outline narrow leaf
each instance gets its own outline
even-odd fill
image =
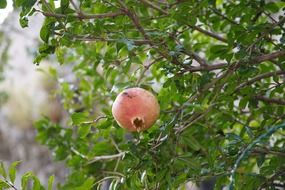
[[[21,186],[22,190],[27,190],[27,186],[29,179],[31,179],[33,175],[31,172],[27,172],[29,173],[26,173],[22,176],[21,181]]]
[[[16,182],[15,181],[16,175],[16,168],[20,162],[21,161],[15,161],[17,162],[13,162],[9,169],[9,176],[12,183]]]
[[[74,125],[76,125],[80,124],[85,121],[87,120],[87,114],[85,113],[79,112],[75,112],[77,113],[73,113],[71,116],[72,121]]]
[[[1,175],[5,178],[7,178],[7,176],[5,168],[3,163],[1,160],[0,165],[0,175]]]
[[[53,175],[49,177],[48,184],[48,190],[52,190],[52,186],[54,181],[54,175]]]
[[[91,127],[91,125],[83,125],[79,127],[78,132],[80,138],[84,138],[89,134]]]
[[[0,188],[1,190],[4,189],[8,188],[11,186],[5,181],[0,179]]]

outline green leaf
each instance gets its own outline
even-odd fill
[[[40,32],[40,36],[42,40],[46,43],[48,43],[48,39],[49,39],[51,32],[52,34],[52,28],[53,30],[56,20],[57,19],[51,18],[46,18],[46,19],[44,23],[41,28]]]
[[[39,53],[44,54],[50,54],[54,53],[55,49],[55,46],[53,46],[46,44],[42,44],[39,48]]]
[[[52,188],[54,180],[54,175],[53,175],[49,177],[48,184],[48,189],[46,190],[52,190],[53,186]]]
[[[55,5],[54,0],[49,0],[49,4],[52,10],[56,9],[55,8]]]
[[[22,28],[28,27],[28,18],[26,17],[21,17],[19,21],[20,21],[20,24]]]
[[[16,7],[20,7],[23,3],[25,0],[16,0],[15,3]]]
[[[186,135],[188,136],[183,136],[183,141],[190,147],[194,150],[197,151],[201,149],[202,147],[198,141],[192,136],[190,135]]]
[[[39,54],[34,58],[33,63],[37,65],[39,65],[39,64],[42,60],[43,59],[47,57],[49,55],[45,53],[40,53],[42,54]]]
[[[260,169],[265,160],[265,154],[260,154],[259,156],[258,154],[257,161],[257,165]]]
[[[63,48],[57,47],[55,51],[58,62],[62,65],[64,62],[64,52]]]
[[[246,109],[245,108],[247,105],[249,100],[247,99],[249,98],[242,98],[239,103],[239,107],[242,109]]]
[[[269,11],[273,13],[277,13],[279,10],[279,9],[278,5],[274,2],[271,2],[265,5],[265,10]]]
[[[83,125],[81,126],[80,126],[78,130],[78,134],[80,138],[84,138],[89,134],[91,127],[91,125]]]
[[[105,129],[111,126],[112,124],[112,120],[108,119],[102,122],[98,123],[98,125],[96,125],[96,128],[101,129]]]
[[[61,0],[60,3],[61,13],[65,13],[65,10],[67,10],[69,6],[69,0]]]
[[[33,173],[29,172],[26,173],[22,176],[21,183],[22,190],[27,190],[27,187],[29,180],[33,180],[32,190],[43,190],[43,188],[39,180]]]
[[[9,170],[9,176],[12,183],[14,183],[16,176],[16,167],[20,164],[18,163],[22,163],[19,161],[15,161],[17,162],[13,162],[10,167]]]
[[[0,174],[5,178],[7,178],[7,174],[3,163],[1,160],[0,165]]]
[[[55,155],[56,155],[55,159],[58,160],[62,160],[66,159],[69,155],[70,150],[69,152],[68,149],[66,147],[58,146],[56,150],[55,151]]]
[[[91,178],[89,178],[79,187],[73,189],[75,190],[91,190],[93,186],[94,182],[94,179],[90,177]]]
[[[71,116],[72,121],[73,125],[78,125],[86,121],[88,118],[87,114],[82,112],[76,112],[75,114],[74,112]]]
[[[3,190],[1,189],[6,189],[10,188],[10,185],[5,181],[1,179],[0,180],[0,189]]]
[[[43,41],[47,43],[48,43],[48,41],[50,34],[50,29],[49,31],[50,28],[48,24],[44,24],[41,29],[40,32],[40,36]]]
[[[54,68],[53,67],[49,67],[49,71],[48,69],[50,75],[55,79],[57,79],[58,75],[57,70]]]
[[[24,174],[21,179],[21,186],[22,190],[27,190],[27,186],[29,179],[31,179],[33,176],[34,175],[30,172],[28,172]]]
[[[0,9],[5,9],[7,5],[7,4],[6,0],[0,0]]]
[[[41,186],[42,187],[40,182],[39,179],[35,176],[33,176],[33,182],[34,180],[33,185],[33,186],[32,190],[41,190]]]
[[[228,46],[222,45],[214,45],[216,46],[212,46],[210,50],[211,52],[211,53],[220,55],[221,54],[226,53],[228,50]]]

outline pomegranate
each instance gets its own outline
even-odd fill
[[[112,113],[119,126],[133,132],[134,131],[140,132],[149,128],[155,123],[159,116],[160,108],[157,100],[155,96],[150,92],[141,88],[129,88],[120,93],[115,100],[112,107]]]

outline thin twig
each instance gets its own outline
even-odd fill
[[[226,16],[221,13],[215,8],[210,7],[211,10],[216,14],[222,18],[235,25],[239,25],[239,23],[238,23],[233,20],[232,20]]]
[[[190,117],[190,122],[188,123],[184,126],[177,128],[175,134],[178,134],[182,132],[189,127],[204,117],[207,116],[207,115],[210,111],[212,108],[214,104],[210,106],[202,113],[197,114],[195,117],[191,118]]]
[[[110,138],[112,143],[115,147],[116,149],[119,153],[122,152],[119,148],[117,144],[113,138],[112,135]]]
[[[263,13],[275,23],[278,24],[279,27],[284,31],[285,31],[285,29],[281,23],[277,23],[279,22],[273,18],[270,14],[264,11]]]
[[[145,66],[144,67],[143,71],[141,73],[136,82],[136,86],[138,86],[139,85],[147,70],[149,70],[150,67],[155,63],[163,58],[164,57],[160,57],[156,59],[152,61],[152,62]]]
[[[100,116],[95,119],[91,121],[87,121],[82,123],[83,124],[91,124],[96,123],[100,120],[102,119],[106,119],[109,117],[105,116]]]
[[[117,175],[123,177],[125,177],[125,175],[119,172],[111,171],[102,171],[102,173],[110,174]]]
[[[120,42],[123,40],[121,39],[106,38],[98,36],[93,36],[87,35],[89,36],[79,35],[73,35],[69,37],[73,38],[74,40],[83,41],[94,41],[111,42]],[[126,39],[131,42],[135,45],[145,45],[149,44],[149,41],[142,39]],[[56,33],[54,34],[62,36],[64,34]]]
[[[125,152],[121,152],[117,154],[111,155],[109,155],[97,156],[91,159],[87,162],[87,164],[91,164],[95,162],[105,160],[105,161],[107,160],[111,160],[124,157],[127,152],[127,151]]]
[[[208,63],[207,65],[206,60],[201,57],[196,53],[185,49],[183,49],[182,52],[183,52],[187,55],[188,55],[199,63],[201,67],[206,67],[204,68],[208,67]]]
[[[71,146],[71,151],[82,158],[87,160],[88,159],[87,156],[86,156],[82,154],[74,148],[72,147]]]
[[[217,34],[210,31],[205,30],[198,26],[187,25],[189,26],[189,27],[195,30],[199,31],[199,32],[204,34],[215,39],[225,43],[228,43],[227,39],[224,38]]]
[[[147,0],[139,0],[142,2],[154,9],[166,15],[168,15],[168,12],[162,9],[158,6],[151,2]]]
[[[7,183],[7,185],[9,185],[12,189],[17,190],[18,190],[15,185],[6,179],[4,179],[5,183]]]
[[[109,179],[114,179],[121,180],[121,177],[117,176],[108,176],[106,177],[105,177],[102,179],[93,184],[95,187],[96,184],[100,184],[100,183]]]
[[[198,62],[200,65],[200,66],[205,67],[209,66],[208,65],[206,61],[206,60],[201,57],[196,53],[187,49],[183,48],[181,50],[181,52],[187,55]],[[175,34],[169,34],[169,37],[173,39],[177,44],[178,45],[180,45],[182,47],[184,46],[179,42],[180,41],[176,39]]]
[[[41,1],[43,5],[44,6],[45,6],[48,11],[48,14],[55,14],[51,7],[49,3],[48,4],[46,0],[41,0]],[[56,19],[60,25],[65,29],[63,30],[66,30],[65,25],[60,19],[61,18],[56,17]]]

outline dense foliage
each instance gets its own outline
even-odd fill
[[[69,113],[70,121],[66,123],[51,123],[47,117],[36,123],[39,141],[53,150],[57,160],[63,160],[72,171],[65,183],[58,185],[58,189],[98,189],[109,180],[111,189],[176,189],[191,181],[197,183],[211,178],[215,179],[215,190],[226,186],[232,189],[274,189],[285,185],[285,142],[284,137],[285,99],[285,52],[284,1],[248,0],[137,0],[61,0],[58,7],[58,1],[48,0],[15,0],[15,5],[21,9],[20,22],[22,27],[29,27],[28,19],[35,14],[44,14],[45,19],[39,35],[42,41],[34,63],[39,64],[41,60],[52,54],[56,55],[59,64],[71,65],[76,76],[76,81],[60,81],[57,94],[61,97],[64,108]],[[129,133],[116,124],[111,114],[111,106],[117,94],[124,88],[139,86],[154,92],[157,96],[161,107],[160,119],[153,128],[141,133]],[[57,71],[52,69],[53,77],[57,77]]]

